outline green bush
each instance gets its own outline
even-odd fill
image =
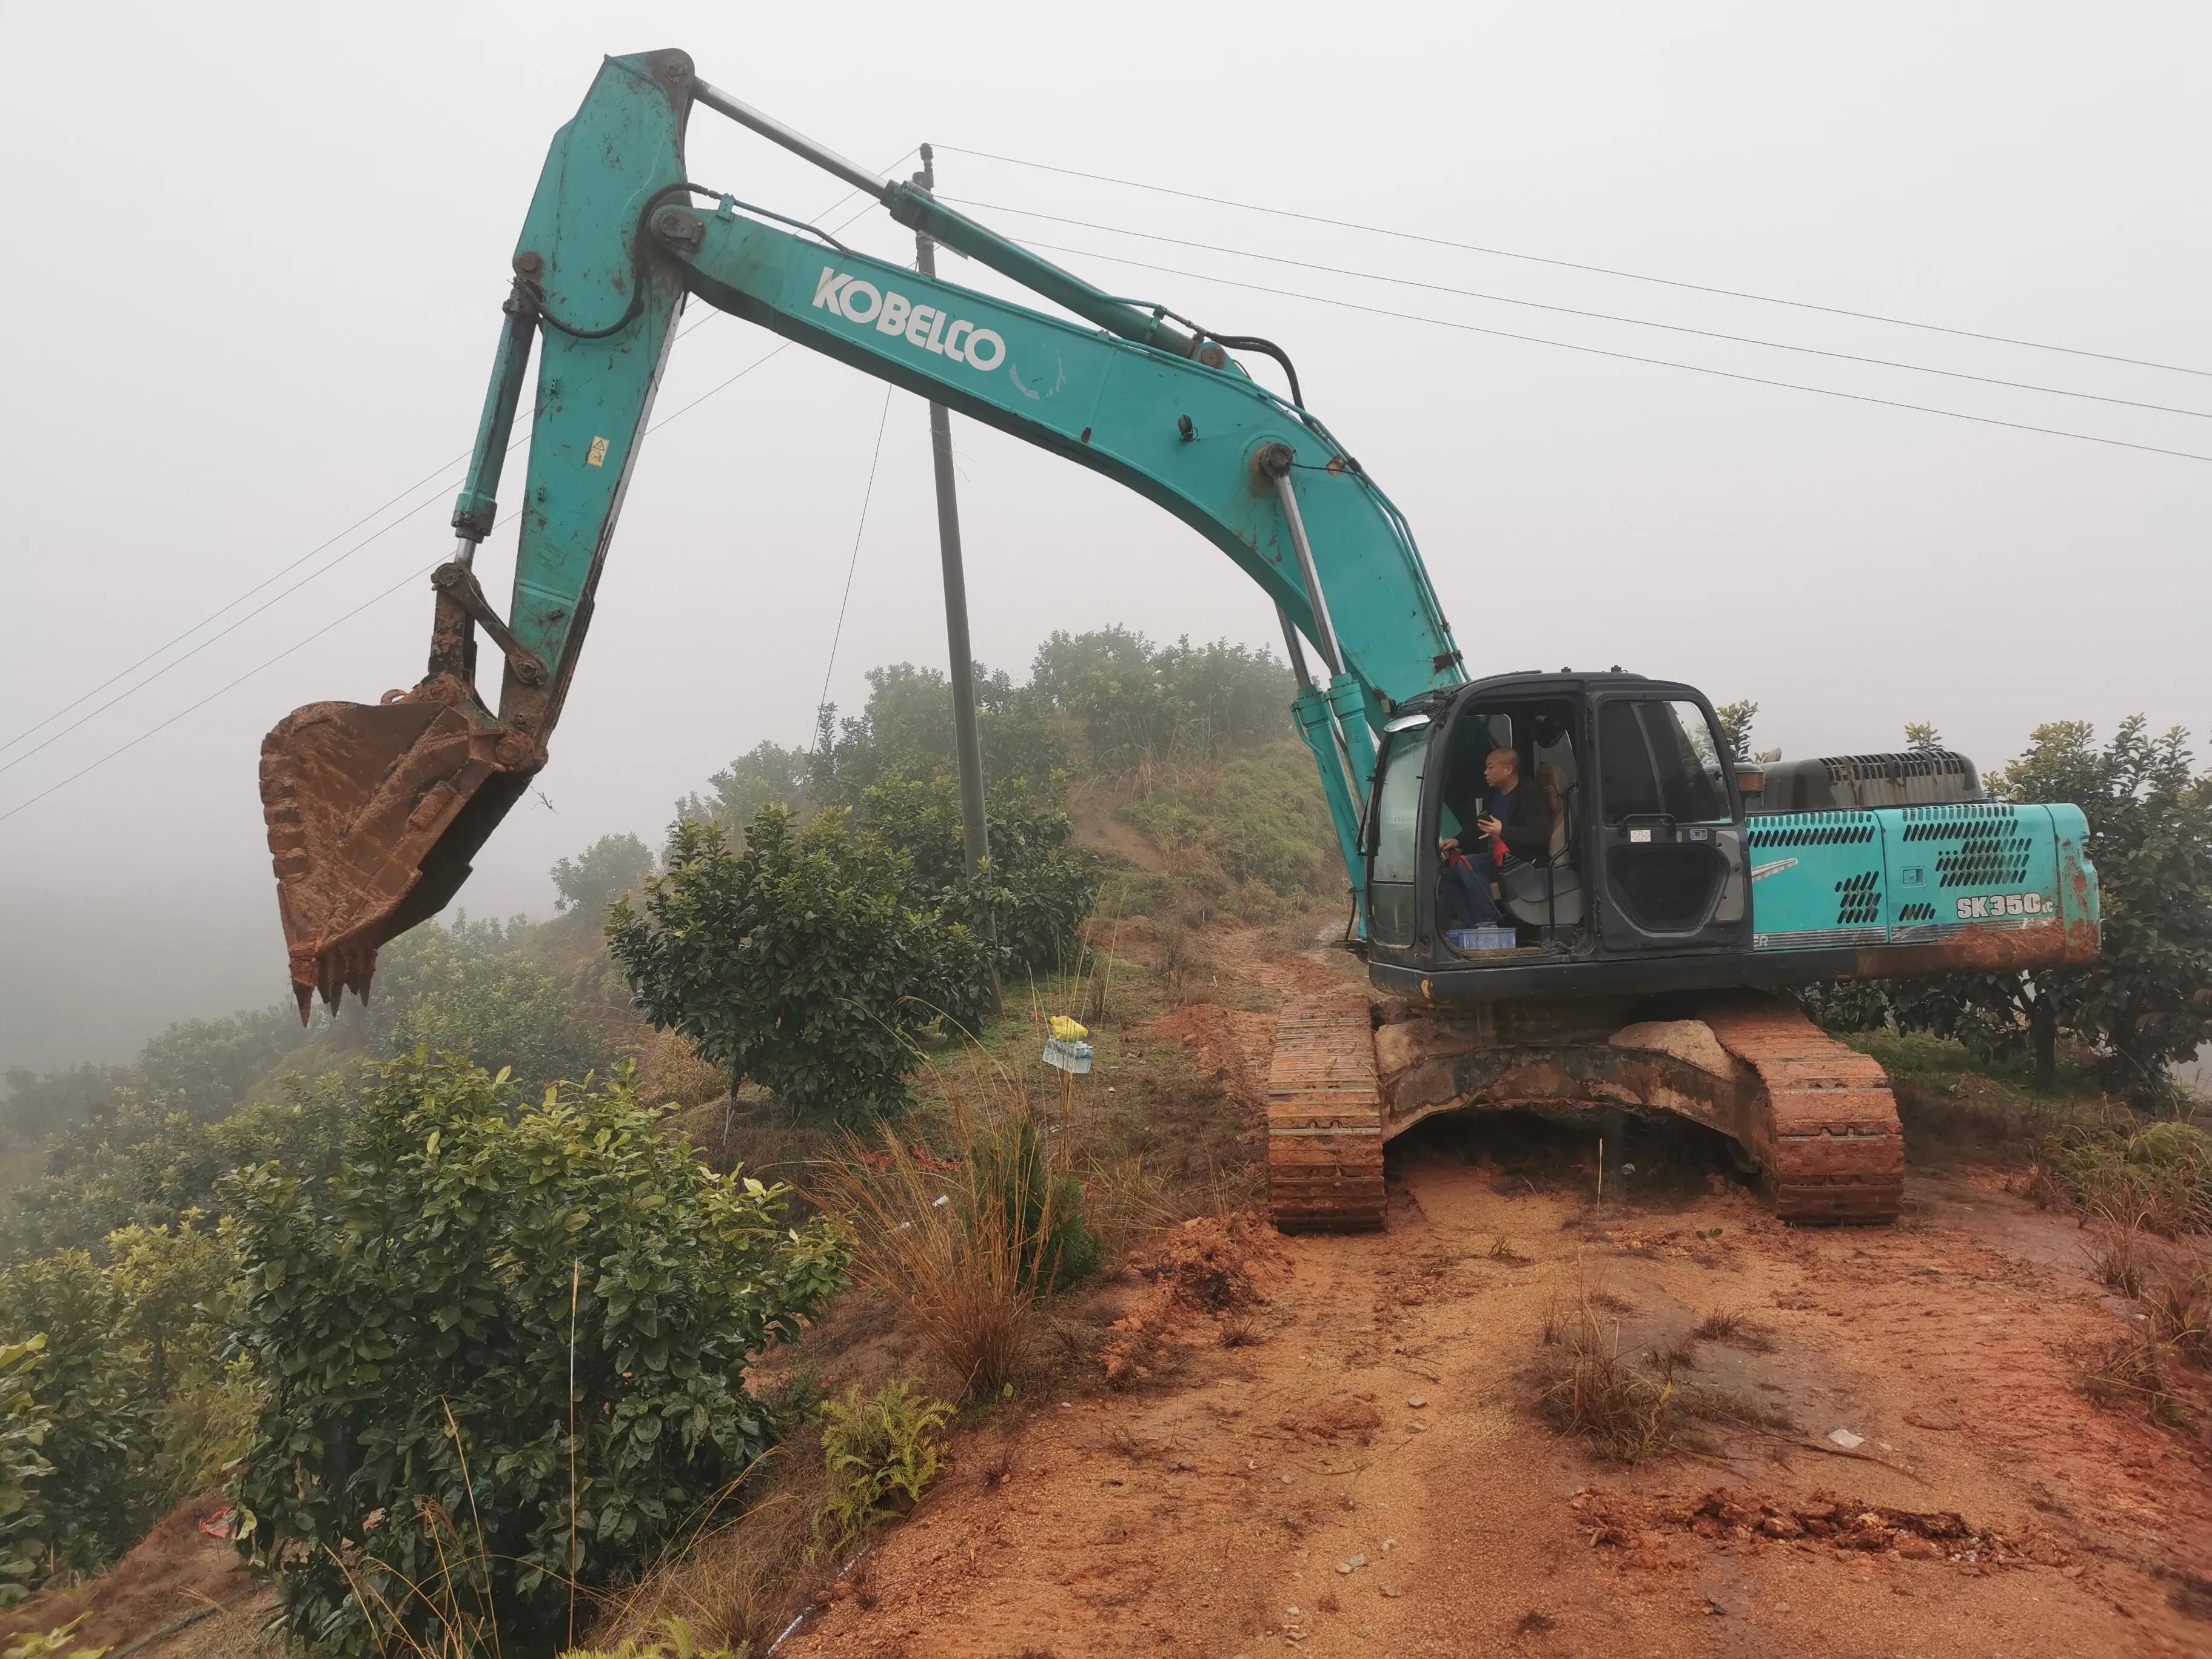
[[[641,908],[622,902],[611,915],[608,939],[642,1011],[655,1026],[688,1037],[702,1058],[726,1070],[734,1085],[748,1077],[763,1085],[793,1116],[852,1124],[902,1105],[917,1034],[942,1017],[971,1024],[980,1012],[978,987],[988,985],[986,951],[967,929],[911,905],[904,859],[874,838],[850,836],[844,811],[830,811],[802,830],[782,808],[767,807],[754,821],[739,851],[720,825],[691,822],[677,825],[666,872],[649,884]]]
[[[869,671],[870,696],[860,718],[837,721],[833,708],[824,707],[808,769],[808,794],[819,805],[858,807],[866,789],[892,777],[924,778],[951,775],[955,769],[952,703],[948,676],[939,671],[898,663]],[[985,777],[995,783],[1018,779],[1040,788],[1069,763],[1066,746],[1052,726],[1050,700],[1032,687],[1015,686],[1005,672],[987,672],[978,664],[975,676],[978,735]]]
[[[947,1457],[941,1431],[952,1414],[951,1406],[911,1391],[905,1381],[893,1381],[869,1396],[851,1387],[841,1399],[823,1402],[822,1434],[830,1489],[816,1516],[817,1537],[828,1550],[840,1551],[875,1528],[909,1510],[941,1472]]]
[[[419,927],[385,949],[370,1012],[380,1053],[392,1059],[419,1050],[467,1056],[487,1068],[509,1070],[520,1086],[535,1093],[559,1080],[579,1080],[605,1065],[605,1056],[594,1030],[580,1018],[561,985],[513,950],[511,942],[494,927],[490,941],[471,937],[465,920],[452,931],[434,925]]]
[[[1058,800],[1058,786],[1039,789],[1018,779],[1000,783],[990,792],[987,816],[989,861],[972,876],[966,872],[958,788],[949,776],[917,780],[895,775],[866,790],[854,820],[862,832],[902,855],[910,867],[910,903],[939,912],[988,945],[1001,975],[1053,974],[1072,969],[1079,950],[1079,929],[1094,906],[1102,878],[1098,859],[1072,843],[1072,827]]]
[[[0,1346],[0,1607],[11,1606],[23,1599],[44,1578],[43,1509],[40,1501],[46,1481],[54,1474],[54,1467],[40,1451],[52,1427],[51,1413],[38,1401],[33,1385],[37,1364],[47,1344],[44,1334]]]
[[[35,1450],[53,1471],[40,1480],[12,1543],[28,1550],[37,1560],[36,1582],[64,1581],[98,1571],[137,1540],[150,1516],[144,1472],[150,1463],[153,1436],[135,1364],[112,1335],[122,1310],[108,1277],[84,1251],[67,1251],[20,1265],[0,1275],[0,1340],[17,1345],[44,1338],[16,1379],[47,1425]]]
[[[160,1504],[172,1505],[223,1482],[249,1451],[267,1396],[250,1362],[240,1358],[207,1379],[183,1386],[162,1403],[155,1420],[158,1445],[152,1472]]]
[[[784,1189],[713,1172],[639,1100],[626,1073],[598,1091],[564,1086],[538,1101],[465,1062],[406,1060],[387,1066],[348,1138],[341,1173],[319,1191],[273,1167],[242,1172],[228,1184],[244,1269],[236,1317],[241,1341],[269,1393],[236,1492],[242,1551],[277,1576],[287,1632],[325,1652],[360,1656],[396,1638],[438,1640],[446,1652],[550,1650],[568,1607],[568,1575],[586,1590],[640,1568],[713,1510],[769,1446],[775,1426],[744,1390],[744,1366],[842,1282],[844,1246],[823,1228],[793,1234],[780,1226]]]
[[[2124,1137],[2100,1131],[2084,1132],[2061,1144],[2051,1162],[2056,1173],[2081,1204],[2124,1223],[2139,1221],[2158,1231],[2172,1234],[2212,1230],[2212,1135],[2190,1123],[2168,1121],[2151,1123]]]
[[[1079,635],[1054,633],[1038,648],[1030,684],[1081,722],[1093,763],[1123,769],[1150,760],[1208,758],[1279,738],[1291,731],[1288,710],[1294,689],[1286,668],[1265,648],[1256,651],[1224,641],[1194,647],[1186,636],[1171,647],[1156,647],[1142,635],[1115,626]]]
[[[595,927],[603,921],[606,908],[622,895],[638,890],[653,872],[653,859],[650,849],[634,834],[604,836],[573,860],[563,857],[549,872],[556,890],[556,910],[576,914]]]
[[[567,1650],[560,1659],[749,1659],[749,1649],[744,1644],[737,1649],[702,1646],[690,1623],[678,1616],[670,1616],[662,1624],[665,1639],[641,1643],[633,1638],[610,1650]]]

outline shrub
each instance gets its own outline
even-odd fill
[[[1103,1242],[1086,1218],[1083,1183],[1061,1166],[1029,1110],[1017,1110],[1002,1115],[974,1137],[966,1152],[966,1223],[976,1237],[1000,1238],[1019,1264],[1024,1285],[1053,1292],[1080,1281],[1097,1270],[1103,1252]]]
[[[47,1342],[43,1334],[26,1340],[0,1345],[0,1607],[10,1606],[23,1599],[43,1577],[40,1534],[43,1512],[38,1500],[44,1483],[55,1471],[40,1452],[51,1427],[51,1415],[38,1401],[33,1385],[35,1365]]]
[[[229,1227],[204,1228],[198,1212],[186,1212],[174,1228],[133,1225],[111,1233],[106,1241],[110,1283],[117,1300],[116,1332],[145,1367],[147,1394],[161,1401],[178,1388],[195,1386],[221,1374],[220,1352],[228,1338],[221,1305],[238,1266]]]
[[[1160,847],[1172,869],[1207,898],[1255,921],[1275,921],[1312,901],[1345,890],[1342,860],[1310,755],[1301,745],[1285,742],[1256,754],[1239,756],[1216,769],[1165,778],[1123,809],[1122,816]]]
[[[224,1481],[249,1451],[267,1396],[250,1362],[240,1358],[211,1377],[179,1389],[161,1404],[155,1422],[158,1445],[153,1468],[158,1503],[170,1506]]]
[[[1186,637],[1172,647],[1157,647],[1142,635],[1115,626],[1079,635],[1055,633],[1039,647],[1032,668],[1031,686],[1084,723],[1086,742],[1095,762],[1122,769],[1170,757],[1206,758],[1280,736],[1287,731],[1293,686],[1286,668],[1270,653],[1220,641],[1194,647]]]
[[[2080,1203],[2094,1212],[2125,1219],[2168,1235],[2212,1229],[2212,1134],[2185,1122],[2166,1121],[2149,1124],[2123,1138],[2099,1129],[2081,1133],[2055,1148],[2050,1161],[2058,1178]]]
[[[875,1528],[911,1509],[944,1468],[947,1453],[940,1431],[951,1415],[951,1407],[914,1392],[904,1381],[895,1381],[866,1397],[856,1386],[823,1406],[823,1453],[831,1486],[816,1517],[817,1535],[831,1552],[840,1551]]]
[[[348,1139],[340,1175],[320,1192],[272,1166],[241,1173],[229,1185],[244,1269],[236,1319],[269,1395],[236,1488],[242,1550],[278,1577],[286,1631],[331,1653],[362,1656],[395,1636],[462,1652],[550,1647],[569,1604],[568,1577],[586,1589],[639,1567],[732,1490],[770,1443],[775,1427],[744,1389],[747,1358],[784,1335],[841,1280],[842,1247],[823,1229],[789,1234],[778,1226],[784,1190],[709,1171],[636,1096],[626,1074],[599,1091],[565,1087],[525,1103],[507,1080],[464,1062],[405,1060],[386,1068]]]
[[[148,1492],[142,1475],[152,1443],[147,1411],[130,1360],[112,1336],[121,1307],[107,1277],[84,1251],[68,1251],[19,1266],[0,1275],[0,1340],[20,1344],[44,1337],[17,1378],[47,1424],[35,1449],[53,1470],[39,1482],[17,1540],[36,1554],[40,1583],[95,1573],[137,1539],[148,1518]]]
[[[370,1014],[381,1054],[393,1058],[418,1050],[467,1056],[489,1069],[509,1071],[521,1088],[535,1093],[558,1080],[580,1080],[605,1064],[605,1055],[592,1027],[578,1018],[569,996],[552,978],[512,951],[504,935],[482,940],[470,936],[465,920],[450,931],[433,925],[418,928],[386,949]]]
[[[910,868],[909,902],[959,923],[990,950],[1001,974],[1049,974],[1067,970],[1079,953],[1079,928],[1095,904],[1102,878],[1097,855],[1072,845],[1072,825],[1060,806],[1056,781],[1051,789],[1037,789],[1018,779],[1000,782],[991,791],[987,814],[989,860],[972,876],[965,869],[961,809],[956,784],[946,775],[918,781],[896,775],[866,789],[854,821],[864,832],[907,858]]]
[[[564,857],[549,872],[556,890],[556,910],[562,913],[574,911],[595,926],[603,920],[605,908],[622,895],[638,890],[653,873],[653,861],[651,851],[637,836],[624,834],[604,836],[573,860]]]
[[[609,943],[648,1020],[690,1039],[701,1057],[724,1068],[735,1085],[749,1077],[765,1085],[793,1115],[851,1124],[902,1105],[916,1034],[945,1013],[973,1019],[976,986],[988,982],[982,948],[966,930],[908,906],[899,855],[871,838],[849,836],[842,811],[828,812],[802,830],[782,809],[769,807],[752,823],[741,852],[715,823],[684,823],[676,826],[666,872],[649,884],[642,908],[618,902],[610,918]]]

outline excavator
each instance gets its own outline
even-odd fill
[[[1720,1135],[1789,1222],[1887,1223],[1899,1212],[1905,1156],[1895,1101],[1880,1065],[1823,1033],[1781,991],[1812,981],[2018,970],[2092,961],[2100,949],[2097,879],[2077,807],[1990,800],[1970,761],[1942,750],[1759,765],[1738,757],[1710,701],[1692,686],[1619,670],[1468,673],[1405,520],[1360,459],[1305,405],[1292,361],[1279,346],[1097,288],[938,200],[922,184],[878,177],[703,80],[682,51],[606,58],[573,120],[556,132],[517,241],[481,424],[453,517],[455,551],[437,570],[428,672],[374,705],[331,701],[295,710],[264,740],[259,781],[297,1000],[368,995],[379,948],[453,900],[484,842],[546,763],[680,311],[695,299],[1117,481],[1182,519],[1253,580],[1276,607],[1297,688],[1291,714],[1316,763],[1352,890],[1347,943],[1364,958],[1370,985],[1297,1000],[1281,1012],[1267,1095],[1271,1207],[1285,1231],[1380,1226],[1385,1142],[1431,1115],[1472,1109],[1675,1114]],[[1057,309],[1031,309],[854,251],[821,229],[688,178],[684,134],[697,107],[729,118],[872,197],[898,224],[992,269]],[[1480,868],[1498,926],[1462,927],[1447,876],[1461,832],[1480,818],[1483,769],[1502,751],[1550,804],[1551,844]],[[476,576],[533,349],[538,356],[513,591],[502,617]],[[477,678],[481,642],[498,653],[496,712]],[[1267,357],[1287,393],[1262,386],[1246,364]]]

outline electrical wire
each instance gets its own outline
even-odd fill
[[[427,575],[441,561],[434,561],[271,657],[166,720],[5,811],[0,811],[2,823],[123,754],[293,654],[300,649]],[[654,431],[677,419],[787,349],[790,343],[786,341],[707,392],[648,428]],[[494,530],[512,522],[518,514],[511,511],[499,520]]]
[[[1393,319],[1609,358],[1875,405],[1936,415],[1949,418],[2202,462],[2212,462],[2212,455],[2176,449],[1795,382],[1553,339],[1354,302],[1216,275],[1163,265],[1121,255],[1038,241],[1028,246],[1080,257],[1133,265],[1142,269]]]
[[[467,463],[473,453],[473,446],[452,458],[351,524],[246,589],[185,629],[0,744],[0,754],[66,714],[119,680],[124,679],[203,629],[258,593],[426,485],[435,483],[455,466]],[[302,580],[223,630],[134,685],[32,750],[0,767],[2,773],[89,720],[131,697],[204,649],[291,593],[335,568],[350,556],[438,499],[435,494],[346,550]],[[679,331],[678,337],[681,339],[726,314],[712,310]],[[852,190],[815,216],[817,221],[829,216],[864,191]],[[877,204],[872,199],[867,207],[831,229],[831,236],[855,222]],[[527,428],[510,444],[505,453],[511,455],[529,440]],[[915,152],[911,148],[889,163],[884,171],[897,166]],[[722,383],[724,387],[750,369]]]
[[[936,149],[1030,168],[1258,213],[1482,254],[1707,294],[1998,343],[2212,379],[2212,370],[1935,324],[1758,293],[1663,277],[1623,269],[1566,260],[1233,199],[940,143]]]
[[[1257,252],[1249,249],[1176,237],[1024,209],[957,198],[941,198],[967,206],[1309,270],[1571,316],[1655,329],[1722,341],[1980,383],[2006,388],[2071,398],[2212,421],[2211,412],[1825,349],[1529,300]]]
[[[428,496],[344,551],[290,586],[284,589],[252,610],[246,612],[228,626],[204,640],[189,650],[164,665],[157,671],[65,726],[42,742],[24,751],[12,759],[0,764],[0,774],[3,774],[32,757],[97,717],[125,702],[158,681],[168,673],[190,660],[209,647],[217,642],[309,584],[336,569],[348,559],[426,508],[440,502],[443,499],[441,492]],[[680,332],[679,339],[724,313],[718,312],[711,312]],[[526,431],[514,441],[505,453],[510,455],[521,447],[528,441],[529,434]],[[206,626],[208,622],[214,620],[210,617],[168,643],[173,646],[198,629]],[[47,724],[69,710],[65,708],[40,722],[40,726]],[[441,477],[455,464],[451,462],[432,477]],[[20,735],[15,741],[38,729],[35,726]],[[465,453],[457,459],[465,461],[469,457]],[[118,674],[105,684],[113,684],[113,679],[123,677]],[[238,601],[234,600],[231,606],[225,606],[226,611],[234,607]],[[87,697],[96,694],[99,688],[95,688],[94,692],[86,694]],[[81,703],[87,698],[80,697],[76,702]],[[141,665],[151,658],[141,659]],[[219,617],[222,612],[219,611],[214,614]],[[9,745],[0,745],[1,750]],[[714,395],[711,391],[704,396]],[[731,382],[724,381],[724,386]],[[158,651],[152,655],[161,654]],[[746,371],[740,371],[740,375]],[[170,648],[166,646],[161,649]],[[714,390],[722,389],[719,386]]]
[[[373,605],[396,594],[428,574],[440,561],[434,561],[240,676],[149,729],[5,811],[0,813],[2,823],[143,743],[332,630]],[[516,515],[511,513],[499,521],[503,525]]]
[[[881,448],[895,386],[887,384],[883,408],[849,562],[848,574],[817,708],[817,713],[827,705],[827,694],[846,617],[872,492],[879,465]],[[817,750],[823,737],[817,720]]]

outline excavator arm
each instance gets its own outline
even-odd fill
[[[317,992],[333,1006],[346,987],[366,997],[380,945],[444,907],[467,877],[471,859],[541,767],[588,626],[593,598],[683,303],[690,295],[1127,484],[1197,530],[1263,588],[1279,611],[1300,688],[1292,712],[1316,763],[1354,887],[1360,878],[1360,813],[1373,777],[1376,732],[1398,702],[1462,681],[1462,665],[1404,519],[1357,462],[1312,415],[1251,380],[1219,336],[1091,286],[908,185],[877,178],[697,79],[684,53],[667,52],[606,60],[576,117],[556,135],[525,223],[477,444],[454,515],[456,555],[433,575],[436,607],[428,673],[376,706],[329,702],[295,711],[264,739],[260,777],[295,991],[304,1016]],[[896,219],[1000,271],[1085,320],[1075,323],[868,257],[781,216],[686,180],[683,136],[695,103],[728,114],[876,196]],[[539,357],[514,590],[502,618],[476,581],[472,555],[495,523],[501,476],[533,343]],[[479,634],[503,660],[496,714],[477,689]],[[1328,678],[1311,684],[1292,629],[1316,644]]]

